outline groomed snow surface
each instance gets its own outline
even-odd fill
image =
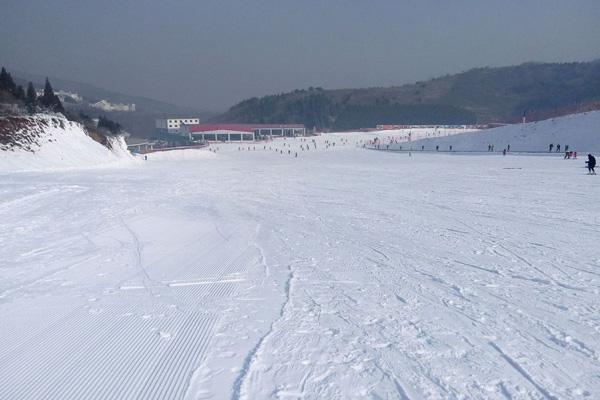
[[[564,160],[558,156],[465,155],[379,152],[355,146],[361,135],[328,134],[316,139],[317,145],[295,139],[251,146],[219,145],[216,154],[204,150],[149,155],[148,161],[122,168],[0,174],[0,399],[17,399],[559,399],[600,398],[600,228],[599,177],[586,175],[583,160]]]

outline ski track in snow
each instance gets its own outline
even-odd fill
[[[257,145],[257,150],[239,151],[237,145],[220,145],[215,157],[152,160],[134,168],[6,175],[0,175],[0,260],[0,344],[0,399],[62,399],[222,399],[353,399],[465,399],[572,399],[600,397],[600,255],[596,249],[600,234],[600,190],[595,177],[585,176],[581,161],[547,157],[412,154],[366,151],[353,145],[362,136],[349,133],[349,144],[343,144],[338,133],[317,137],[318,149],[299,151],[299,139]],[[324,140],[336,141],[336,147],[324,147]]]

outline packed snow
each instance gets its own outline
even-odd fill
[[[0,172],[39,171],[74,169],[85,167],[107,166],[120,167],[135,163],[134,159],[128,150],[123,136],[108,137],[110,149],[95,141],[89,136],[81,124],[70,121],[59,115],[50,115],[42,114],[25,118],[33,124],[25,129],[34,130],[36,137],[29,150],[15,147],[9,150],[0,151]],[[26,138],[31,132],[24,132]],[[22,132],[16,132],[17,137]]]
[[[361,147],[368,136],[357,134],[326,134],[314,139],[290,139],[252,145],[218,144],[207,150],[150,154],[147,161],[120,168],[0,174],[0,319],[0,398],[13,399],[295,399],[467,399],[575,399],[600,397],[600,210],[598,177],[587,175],[582,160],[564,160],[558,156],[517,156],[379,152]]]
[[[402,143],[425,139],[430,139],[443,138],[456,135],[463,135],[480,132],[483,130],[467,126],[459,127],[449,127],[439,125],[441,126],[418,127],[412,126],[412,127],[393,129],[377,130],[365,132],[360,132],[361,138],[372,141],[376,139],[384,143]]]
[[[587,152],[600,152],[600,111],[595,111],[564,116],[542,121],[511,125],[475,132],[436,138],[429,138],[412,142],[411,147],[404,144],[403,149],[420,150],[422,145],[427,150],[434,150],[437,145],[440,151],[448,151],[451,145],[454,151],[487,151],[489,145],[493,145],[496,152],[500,152],[504,149],[520,152],[547,152],[551,143],[553,146],[552,151],[557,152],[557,145],[561,145],[561,151],[565,152],[565,145],[569,145],[569,150],[587,154]],[[402,145],[390,145],[390,150],[398,150]],[[382,132],[381,138],[386,137]]]

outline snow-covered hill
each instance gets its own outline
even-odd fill
[[[470,133],[440,138],[425,139],[413,142],[412,149],[419,149],[424,145],[426,150],[431,150],[438,146],[440,150],[448,151],[450,144],[455,151],[487,151],[488,145],[493,144],[495,151],[500,151],[510,145],[511,151],[547,151],[550,144],[560,144],[563,150],[565,145],[569,145],[569,149],[580,152],[600,152],[600,111],[570,115],[538,122],[505,126],[475,133]]]
[[[31,171],[62,169],[128,164],[136,161],[128,150],[123,137],[109,137],[106,147],[91,138],[81,124],[70,121],[59,115],[44,114],[25,117],[12,117],[0,119],[0,172]]]

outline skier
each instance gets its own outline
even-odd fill
[[[554,145],[551,143],[549,146],[549,152],[552,152]]]
[[[560,148],[561,148],[560,144],[557,144],[556,148],[556,152],[560,152]]]
[[[506,151],[509,152],[510,152],[510,144],[508,144],[507,147]]]
[[[503,150],[502,154],[503,152],[503,156],[505,156],[507,151],[508,150],[504,149]]]
[[[439,145],[436,145],[436,151],[439,151]]]
[[[586,162],[588,170],[589,171],[588,174],[593,175],[591,174],[595,175],[596,173],[595,171],[596,161],[595,157],[591,154],[588,154],[588,161]]]

